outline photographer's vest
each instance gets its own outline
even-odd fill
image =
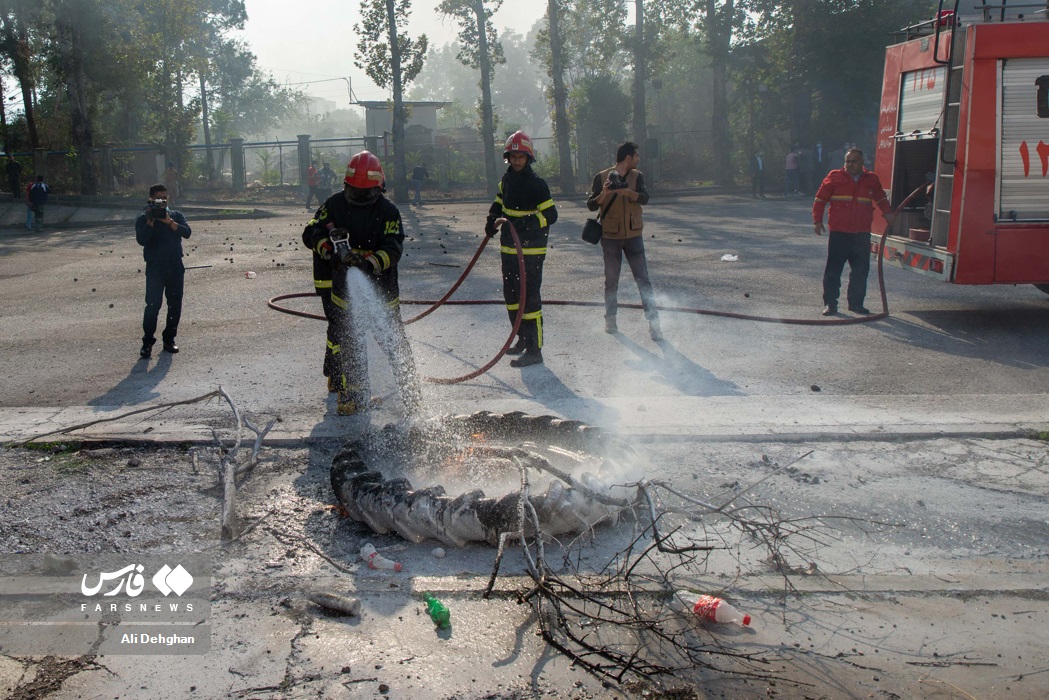
[[[604,237],[611,239],[626,239],[642,235],[642,210],[641,205],[634,201],[618,195],[602,218],[602,232]],[[635,190],[639,171],[631,169],[625,178],[629,189]],[[603,183],[615,168],[611,167],[598,174]]]

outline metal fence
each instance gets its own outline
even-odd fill
[[[305,174],[300,170],[312,160],[320,164],[327,162],[340,176],[351,156],[365,147],[377,154],[390,176],[394,160],[392,141],[387,137],[342,137],[336,138],[214,144],[210,148],[200,144],[189,146],[179,160],[177,179],[183,190],[258,188],[304,185]],[[426,163],[431,181],[442,190],[485,186],[484,143],[461,132],[454,138],[439,133],[432,143],[408,143],[405,156],[409,176],[416,164]],[[687,131],[665,131],[641,144],[642,168],[652,185],[661,180],[691,182],[713,179],[710,131]],[[108,147],[94,150],[102,194],[135,194],[155,182],[172,179],[171,162],[159,146],[147,145],[135,147]],[[72,151],[40,151],[14,155],[23,165],[24,179],[41,172],[57,193],[80,192],[79,154]],[[573,168],[579,184],[587,185],[595,172],[613,164],[617,143],[573,145]],[[556,144],[551,136],[532,139],[538,156],[536,170],[545,178],[557,178],[559,168]],[[501,139],[496,144],[497,171],[503,170]],[[299,153],[305,144],[309,154]]]

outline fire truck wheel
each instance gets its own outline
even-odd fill
[[[1049,283],[1045,283],[1047,284],[1035,284],[1034,286],[1041,291],[1047,294],[1049,294]]]

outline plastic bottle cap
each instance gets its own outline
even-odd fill
[[[745,614],[743,618],[742,625],[745,626],[749,626],[751,622],[751,617],[749,614]]]

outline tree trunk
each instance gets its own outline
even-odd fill
[[[790,103],[789,101],[791,142],[807,142],[811,124],[812,110],[811,87],[804,59],[801,54],[807,44],[810,22],[814,20],[813,11],[810,0],[797,0],[794,4],[791,61],[788,72],[791,77]]]
[[[552,67],[552,75],[554,87],[554,121],[560,169],[560,188],[562,194],[569,194],[575,191],[569,130],[569,124],[567,116],[567,93],[565,85],[562,61],[562,49],[560,31],[560,9],[558,0],[548,0],[549,31],[551,47]]]
[[[214,179],[214,170],[208,100],[206,85],[205,70],[203,67],[199,73],[200,90],[202,110],[202,126],[206,149],[206,171],[207,181],[209,185],[213,183]]]
[[[12,149],[9,140],[8,128],[6,119],[5,100],[5,87],[3,84],[2,76],[0,76],[0,142],[3,145],[4,153],[11,153]]]
[[[481,76],[482,106],[482,137],[484,144],[486,183],[489,195],[494,196],[497,190],[498,176],[496,166],[496,158],[494,142],[494,119],[491,88],[492,76],[492,67],[486,30],[485,14],[483,0],[476,0],[474,5],[478,26],[479,48],[479,61]]]
[[[87,98],[87,78],[84,66],[83,45],[80,22],[76,21],[76,13],[60,11],[56,20],[56,29],[66,90],[68,94],[71,123],[71,140],[76,151],[80,174],[80,193],[84,195],[93,195],[97,193],[97,178],[92,128]]]
[[[726,187],[734,185],[731,158],[732,149],[728,110],[727,89],[727,64],[731,43],[733,8],[734,0],[727,0],[719,14],[716,0],[706,0],[706,26],[712,66],[712,106],[711,121],[715,185]]]
[[[647,133],[646,115],[645,82],[647,75],[644,32],[644,19],[643,0],[635,0],[636,13],[635,20],[636,24],[635,29],[633,98],[633,124],[634,140],[643,146]]]
[[[391,65],[393,81],[393,117],[392,122],[394,149],[394,201],[398,203],[405,203],[409,201],[406,171],[405,146],[405,117],[402,90],[402,75],[401,56],[398,43],[394,0],[386,0],[391,56]]]
[[[31,148],[35,149],[40,147],[40,141],[35,120],[34,100],[35,82],[31,65],[32,59],[27,31],[24,20],[19,20],[16,32],[10,29],[8,37],[15,47],[12,58],[12,71],[19,83],[23,101],[24,111]]]

